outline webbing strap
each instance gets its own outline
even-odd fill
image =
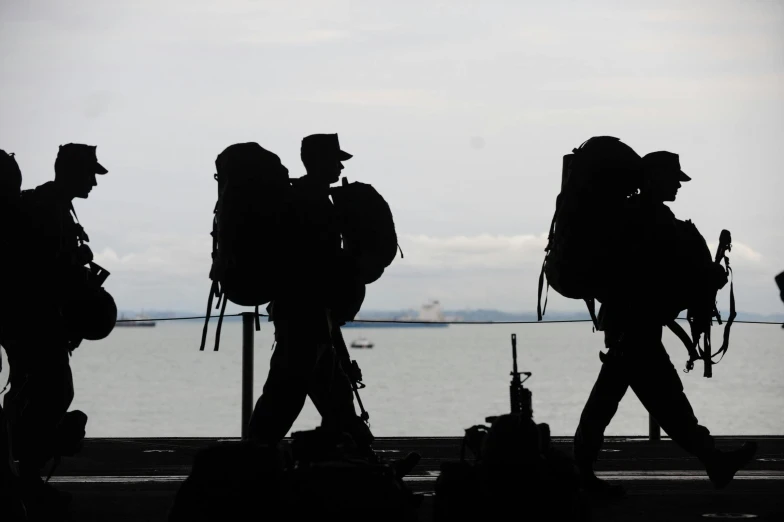
[[[584,300],[586,304],[595,329],[598,329],[598,321],[595,310],[595,298],[590,298]]]
[[[214,350],[216,352],[219,350],[220,338],[222,326],[226,305],[228,300],[221,293],[219,296],[219,303],[222,296],[223,300],[220,312],[218,323],[216,330],[216,334]]]
[[[666,325],[682,342],[686,348],[689,356],[684,373],[687,373],[693,369],[694,360],[695,361],[700,358],[695,349],[693,341],[682,327],[674,320],[672,320]]]
[[[543,315],[546,313],[547,299],[549,292],[549,280],[547,286],[547,290],[545,294],[545,302],[543,308],[541,302],[544,283],[544,271],[545,265],[547,261],[547,256],[545,256],[545,260],[543,262],[539,278],[538,285],[537,315],[538,321],[542,321]]]
[[[214,297],[217,292],[217,282],[213,282],[210,289],[204,326],[203,327],[202,338],[200,347],[200,351],[204,351],[205,347],[209,321],[211,316],[211,310]]]
[[[704,377],[708,378],[712,378],[712,366],[713,362],[711,352],[712,354],[711,333],[711,328],[709,323],[704,333],[703,338],[703,349],[701,354],[704,362]]]
[[[543,316],[546,312],[547,300],[549,292],[549,280],[547,283],[547,287],[545,293],[545,300],[544,307],[542,307],[541,302],[542,291],[544,286],[544,271],[552,244],[552,240],[559,208],[559,204],[561,200],[561,194],[556,199],[556,208],[551,223],[548,234],[548,242],[545,248],[546,253],[542,265],[539,278],[538,287],[537,314],[538,321],[542,321]]]
[[[730,276],[730,313],[724,328],[722,345],[715,355],[722,355],[716,363],[720,362],[724,355],[727,351],[729,346],[730,329],[736,317],[736,311],[734,291],[732,269],[730,268],[728,260],[725,259]]]

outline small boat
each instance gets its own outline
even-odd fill
[[[375,345],[372,342],[367,339],[363,337],[360,338],[353,341],[352,340],[351,347],[354,348],[371,348]]]

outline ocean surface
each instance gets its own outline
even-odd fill
[[[535,421],[549,423],[554,435],[572,435],[601,365],[598,355],[603,346],[602,333],[593,333],[590,323],[562,324],[543,323],[515,325],[451,325],[446,328],[345,329],[346,342],[365,336],[376,345],[371,349],[350,349],[362,370],[366,388],[359,392],[376,436],[461,436],[466,428],[484,421],[484,417],[508,412],[512,358],[510,334],[518,334],[518,368],[534,374],[524,385],[532,391]],[[71,408],[83,410],[89,416],[88,437],[235,437],[241,432],[241,322],[224,323],[220,351],[212,351],[216,323],[212,321],[206,351],[199,351],[202,322],[163,322],[152,328],[116,328],[107,340],[83,343],[71,358],[75,384],[75,399]],[[703,378],[701,361],[690,374],[681,373],[686,361],[685,349],[667,329],[663,338],[699,421],[717,435],[784,435],[784,331],[780,325],[735,324],[728,354],[714,369],[713,379]],[[646,435],[649,416],[630,389],[608,429],[608,435]],[[264,322],[255,336],[254,401],[261,392],[267,374],[273,339],[273,324]],[[309,399],[292,430],[313,429],[321,420]],[[2,384],[7,380],[7,365],[3,354]],[[714,326],[714,339],[719,339],[722,326]]]

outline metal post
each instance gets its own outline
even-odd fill
[[[249,422],[251,417],[253,406],[253,386],[254,364],[254,343],[255,321],[255,314],[251,312],[245,312],[241,314],[242,316],[242,384],[241,382],[242,396],[241,414],[242,422],[241,435],[243,440],[247,439],[249,435]]]
[[[649,414],[649,441],[657,441],[661,440],[661,434],[659,425],[652,415]]]

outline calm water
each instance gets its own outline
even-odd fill
[[[364,335],[375,343],[373,350],[351,349],[352,355],[360,364],[367,387],[360,392],[376,436],[459,436],[470,426],[484,421],[485,416],[507,412],[511,364],[510,333],[518,333],[519,370],[534,373],[525,385],[532,391],[535,420],[549,423],[554,435],[572,435],[601,364],[597,355],[603,345],[601,334],[593,334],[589,323],[567,324],[500,325],[457,325],[434,329],[345,329],[346,342]],[[73,407],[89,414],[88,436],[240,436],[241,323],[224,323],[220,352],[199,351],[201,324],[192,322],[159,322],[155,328],[117,328],[106,341],[86,342],[72,356],[76,395]],[[702,378],[702,363],[681,378],[699,420],[715,434],[784,434],[784,379],[780,378],[784,363],[784,332],[779,325],[734,325],[730,351],[714,371],[713,379]],[[647,433],[647,413],[630,390],[608,430],[608,435],[639,435]],[[273,326],[263,322],[261,331],[256,333],[255,382],[256,398],[261,391],[268,370]],[[670,332],[665,330],[665,344],[679,372],[687,359],[684,348]],[[319,415],[309,400],[292,430],[311,429],[319,424]],[[7,368],[5,363],[1,381],[5,384]],[[714,337],[719,338],[720,327],[714,327]],[[214,321],[209,331],[214,335]]]

